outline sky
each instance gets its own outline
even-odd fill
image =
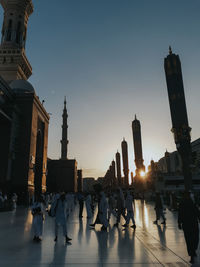
[[[45,108],[51,115],[49,130],[48,156],[53,159],[60,158],[60,147],[62,115],[64,95],[67,99],[69,135],[69,158],[76,158],[78,162],[78,167],[83,169],[83,177],[103,177],[118,149],[121,153],[121,142],[124,136],[128,143],[129,157],[129,166],[131,171],[135,169],[131,123],[136,113],[141,123],[143,154],[146,167],[152,159],[157,160],[163,156],[166,149],[170,152],[175,150],[174,140],[171,131],[171,121],[163,62],[168,53],[168,48],[170,44],[174,53],[179,55],[181,59],[189,123],[192,128],[192,141],[200,137],[200,107],[199,103],[200,97],[199,85],[200,81],[200,18],[199,14],[200,6],[199,0],[101,0],[33,0],[34,12],[29,19],[26,52],[33,69],[33,74],[29,79],[41,100],[45,100]],[[1,25],[3,18],[3,11],[1,7],[0,12]]]

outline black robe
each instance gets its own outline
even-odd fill
[[[186,198],[180,203],[178,213],[178,224],[182,226],[187,247],[188,255],[191,256],[195,256],[199,241],[199,229],[198,222],[200,219],[200,213],[198,209],[191,199],[186,199]]]

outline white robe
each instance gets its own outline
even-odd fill
[[[66,200],[62,201],[61,199],[59,199],[55,201],[58,201],[56,209],[55,218],[56,224],[58,224],[62,225],[66,224],[66,221],[68,213],[67,201]]]
[[[40,208],[42,213],[33,215],[33,219],[32,226],[33,224],[34,235],[37,237],[42,236],[43,230],[43,216],[42,209],[43,211],[42,204],[38,202],[35,202],[32,207],[32,211],[36,208]]]
[[[12,197],[13,204],[13,208],[16,209],[17,205],[16,202],[17,204],[17,199],[18,199],[17,195],[14,193]]]

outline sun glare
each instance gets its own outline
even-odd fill
[[[140,175],[143,179],[144,178],[146,174],[144,173],[146,172],[142,171],[141,170]]]

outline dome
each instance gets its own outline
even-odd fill
[[[22,80],[16,80],[12,81],[9,85],[10,85],[11,89],[15,90],[19,92],[21,91],[22,92],[28,92],[35,93],[35,91],[33,87],[28,81],[24,80],[20,79]]]

